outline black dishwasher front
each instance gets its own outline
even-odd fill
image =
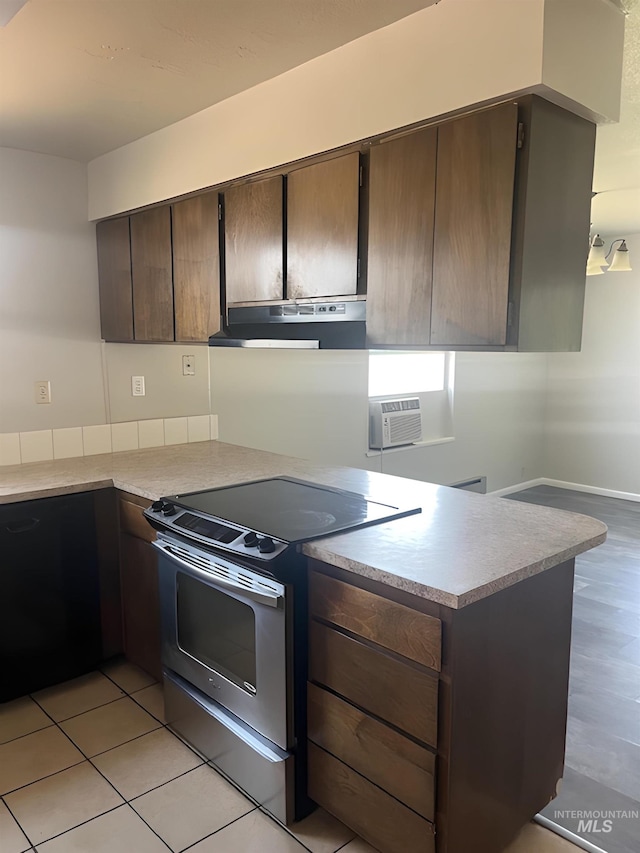
[[[0,703],[76,676],[95,668],[101,657],[100,595],[93,495],[89,494],[75,494],[0,506]]]

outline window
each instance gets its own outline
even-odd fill
[[[429,351],[369,351],[368,395],[370,399],[405,397],[420,397],[421,438],[398,446],[398,450],[415,444],[436,444],[453,440],[453,399],[454,353]],[[372,445],[372,436],[370,432],[370,447],[379,447],[378,443]],[[379,451],[373,451],[368,455],[374,455]],[[373,423],[370,418],[370,431]]]
[[[442,352],[424,352],[402,351],[397,352],[371,351],[369,355],[369,397],[414,395],[422,392],[443,391],[446,386],[446,354]]]

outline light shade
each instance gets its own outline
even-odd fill
[[[598,234],[595,234],[591,243],[587,263],[587,274],[595,275],[597,272],[593,272],[589,273],[589,268],[597,266],[607,266],[607,262],[605,252],[605,247],[604,242]]]
[[[587,276],[604,275],[604,269],[597,264],[590,264],[590,262],[587,266],[586,274]]]
[[[608,270],[614,272],[619,271],[631,271],[631,267],[629,257],[629,251],[624,240],[614,253],[612,262]]]

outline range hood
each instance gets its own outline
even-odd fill
[[[260,303],[229,306],[227,321],[222,330],[209,338],[209,346],[288,348],[365,349],[365,334],[366,300],[352,298],[343,300],[305,301],[292,300],[280,303]]]

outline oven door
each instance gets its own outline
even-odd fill
[[[289,694],[287,672],[290,656],[287,646],[289,611],[285,585],[167,534],[160,533],[153,545],[159,552],[159,567],[163,664],[215,701],[226,708],[270,741],[287,750],[293,745],[292,698]]]

